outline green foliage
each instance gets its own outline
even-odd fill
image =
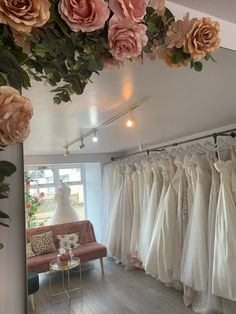
[[[112,58],[111,52],[108,43],[108,20],[105,24],[104,28],[91,32],[73,32],[60,16],[58,12],[58,0],[50,0],[50,19],[46,24],[38,28],[34,28],[30,34],[23,34],[24,38],[22,40],[28,47],[29,52],[25,53],[22,48],[17,45],[11,30],[7,25],[0,24],[0,85],[9,85],[19,90],[30,87],[32,79],[38,81],[44,80],[52,86],[54,103],[57,104],[70,101],[73,94],[82,95],[88,82],[91,82],[91,77],[93,73],[99,74],[104,68],[103,60],[107,58]],[[153,8],[148,6],[146,10],[146,14],[142,22],[147,26],[147,33],[148,41],[142,53],[151,53],[153,48],[161,46],[165,48],[166,33],[172,23],[175,19],[171,11],[166,7],[163,13],[158,12]],[[197,71],[202,71],[202,66],[201,62],[191,61],[190,55],[185,53],[182,46],[180,49],[176,49],[176,54],[172,57],[172,61],[177,64],[185,60],[190,60],[190,66]],[[206,54],[205,59],[215,61],[210,54]]]
[[[8,194],[10,190],[9,188],[9,184],[6,183],[5,180],[6,177],[10,177],[11,175],[15,173],[16,169],[15,165],[10,162],[6,161],[0,161],[0,199],[8,198]],[[0,226],[7,227],[9,227],[9,225],[3,221],[2,220],[10,219],[9,215],[4,212],[5,211],[0,210]],[[1,242],[0,244],[0,249],[4,248],[3,247],[3,245]],[[2,147],[0,150],[1,151],[3,151]]]

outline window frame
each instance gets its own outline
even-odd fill
[[[39,194],[39,189],[42,188],[53,188],[57,189],[61,182],[60,179],[59,170],[62,169],[67,169],[80,168],[81,180],[77,181],[70,182],[66,182],[64,183],[70,186],[73,185],[83,185],[84,201],[84,206],[85,218],[83,219],[87,219],[87,215],[86,196],[85,171],[84,166],[83,164],[72,163],[70,164],[46,164],[40,165],[42,164],[36,165],[25,165],[24,168],[24,172],[26,172],[32,170],[37,170],[41,167],[48,167],[45,169],[51,169],[53,173],[53,183],[37,184],[33,185],[28,189],[35,189]]]

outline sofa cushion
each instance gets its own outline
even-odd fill
[[[50,231],[40,234],[34,235],[32,235],[29,239],[34,254],[39,255],[50,252],[55,252],[56,250],[54,242],[52,236],[52,232]]]
[[[34,251],[33,253],[31,243],[27,243],[26,246],[26,257],[28,258],[34,256],[35,256]]]
[[[77,233],[73,233],[71,234],[57,235],[57,239],[59,240],[59,247],[61,248],[68,249],[72,248],[76,248],[80,245],[79,242],[79,234]]]
[[[53,225],[46,226],[29,229],[27,229],[27,236],[28,238],[33,235],[38,234],[45,232],[52,231],[52,233],[54,241],[56,248],[59,248],[59,240],[57,239],[57,235],[69,234],[72,233],[79,233],[79,242],[81,245],[87,243],[91,242],[95,242],[96,240],[93,228],[93,226],[90,221],[86,220],[82,221],[79,221],[68,223]]]

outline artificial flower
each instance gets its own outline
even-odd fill
[[[146,34],[147,26],[143,24],[139,24],[128,21],[124,19],[120,20],[117,15],[113,15],[109,22],[108,34],[108,38],[109,46],[111,49],[111,53],[113,54],[114,58],[120,61],[124,61],[126,59],[140,56],[142,52],[143,47],[145,47],[148,41],[148,38]]]
[[[0,89],[0,144],[3,145],[13,144],[17,143],[21,143],[28,137],[30,130],[29,126],[30,120],[33,114],[33,108],[31,102],[27,97],[21,96],[19,92],[15,89],[11,87],[6,86],[2,86]]]
[[[110,0],[109,2],[109,6],[110,8],[119,18],[124,19],[129,19],[134,22],[141,22],[146,13],[146,11],[147,5],[145,0]]]
[[[103,0],[60,0],[58,7],[59,13],[62,18],[73,31],[78,32],[80,31],[85,32],[91,32],[95,30],[103,28],[106,21],[109,17],[110,13],[107,3]]]
[[[183,47],[184,43],[185,43],[186,35],[192,27],[192,26],[195,22],[198,19],[194,18],[190,20],[189,18],[189,14],[187,13],[182,20],[173,21],[170,25],[165,38],[165,43],[167,48],[172,48],[174,47],[179,48]]]
[[[151,0],[149,4],[151,6],[158,12],[162,14],[164,13],[165,7],[165,0]]]
[[[48,0],[23,0],[19,1],[7,0],[0,0],[0,23],[8,25],[14,30],[18,32],[30,32],[33,27],[40,27],[44,25],[49,20],[50,14],[50,4]]]
[[[204,17],[195,21],[192,25],[189,31],[187,32],[184,47],[184,52],[189,53],[194,60],[199,60],[205,57],[209,53],[215,52],[220,46],[220,36],[219,38],[220,26],[217,21],[212,21],[210,17]]]

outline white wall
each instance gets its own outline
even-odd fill
[[[101,242],[102,234],[102,228],[103,206],[102,183],[101,164],[99,163],[86,163],[84,169],[85,167],[85,189],[86,193],[85,198],[86,203],[87,219],[91,221],[94,227],[96,237],[98,242]]]
[[[9,181],[10,185],[10,197],[5,200],[1,200],[1,210],[4,210],[12,218],[9,222],[11,228],[4,228],[0,226],[0,242],[3,242],[4,247],[0,252],[0,314],[27,314],[27,301],[26,296],[27,292],[26,285],[26,272],[25,249],[25,220],[24,197],[24,193],[23,186],[24,182],[23,161],[23,150],[21,144],[7,146],[4,152],[0,152],[0,159],[13,162],[17,167],[16,174],[12,175]]]

